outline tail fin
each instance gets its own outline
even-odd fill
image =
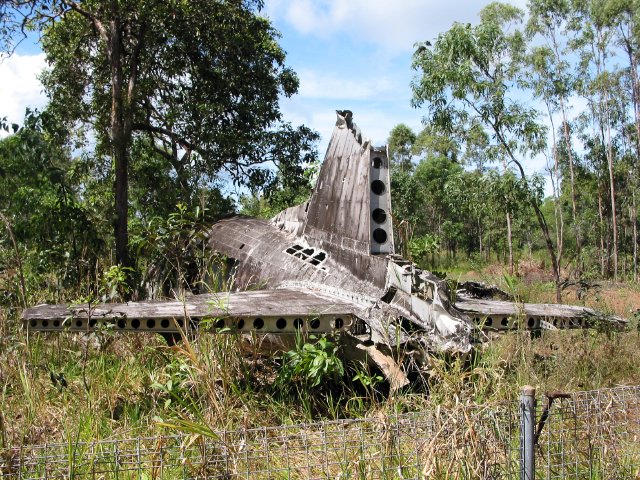
[[[386,148],[378,149],[371,147],[368,138],[363,141],[360,131],[352,121],[352,113],[347,110],[337,112],[338,118],[327,151],[314,192],[308,206],[304,230],[305,234],[340,247],[368,254],[393,253],[394,247],[391,211],[389,164]]]

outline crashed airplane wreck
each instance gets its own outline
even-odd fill
[[[338,340],[345,358],[365,361],[379,369],[394,390],[409,384],[409,374],[428,370],[429,355],[435,352],[465,354],[471,351],[482,330],[585,328],[597,320],[623,324],[624,320],[614,317],[605,317],[588,308],[557,305],[525,304],[473,297],[470,292],[457,292],[455,304],[445,281],[395,254],[391,207],[389,161],[386,148],[376,148],[362,136],[349,111],[339,111],[336,123],[314,192],[307,203],[284,210],[270,221],[238,215],[222,219],[212,226],[208,239],[210,250],[224,255],[233,266],[235,291],[190,296],[182,300],[160,300],[98,305],[41,305],[25,310],[22,317],[25,328],[35,331],[91,331],[106,323],[111,324],[115,330],[179,334],[188,328],[206,325],[206,331],[249,334],[266,345],[284,345],[299,332],[332,335]]]

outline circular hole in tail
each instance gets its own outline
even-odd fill
[[[320,326],[320,320],[317,318],[315,318],[311,320],[310,325],[311,329],[318,329]]]
[[[385,192],[386,188],[386,187],[383,181],[379,180],[374,180],[371,184],[371,189],[373,193],[377,195],[381,195]]]
[[[253,322],[253,327],[258,330],[262,329],[264,326],[264,320],[261,318],[255,318]]]
[[[373,210],[372,215],[373,220],[377,223],[380,224],[384,223],[386,221],[387,215],[384,209],[378,208],[377,208]]]
[[[294,328],[298,329],[302,328],[303,324],[303,320],[300,318],[296,318],[293,323]]]
[[[136,319],[134,319],[133,321],[132,319],[131,325],[134,329],[138,329],[140,326],[140,320]]]
[[[379,157],[374,157],[372,161],[372,167],[378,169],[382,167],[382,159]]]
[[[219,329],[221,329],[225,327],[225,323],[224,319],[217,319],[215,323],[215,327]]]
[[[118,328],[123,329],[126,327],[126,321],[123,319],[119,319],[117,322],[117,324]]]
[[[53,326],[57,328],[58,327],[60,326],[60,321],[58,320],[54,320],[53,322]]]
[[[30,323],[30,326],[35,328],[37,325],[37,321],[35,319],[31,319],[29,323]]]
[[[341,318],[336,318],[334,321],[334,328],[339,329],[343,327],[344,325],[344,320]]]
[[[508,325],[508,319],[507,317],[503,317],[501,321],[501,325],[505,327],[509,326]]]
[[[83,324],[82,320],[77,319],[75,323],[76,327],[80,328],[84,325]]]
[[[529,328],[533,328],[535,325],[535,319],[531,317],[528,319],[528,323],[527,323]]]
[[[287,324],[287,323],[286,319],[282,318],[279,318],[276,322],[276,327],[281,330],[285,328]]]
[[[47,328],[49,323],[46,319],[42,321],[42,326],[43,328]]]
[[[491,317],[487,317],[486,322],[485,320],[485,325],[488,326],[492,326],[493,322],[493,319]]]
[[[154,319],[148,319],[146,322],[146,324],[147,328],[151,329],[155,328],[156,323]]]
[[[373,238],[377,243],[382,244],[386,242],[387,240],[387,235],[386,231],[380,228],[378,228],[373,231]]]
[[[163,319],[161,322],[161,327],[166,329],[167,328],[169,327],[170,323],[169,319]]]
[[[89,326],[90,328],[94,328],[97,324],[97,320],[95,319],[90,319],[89,322]]]
[[[238,320],[237,327],[239,329],[243,329],[245,325],[245,322],[242,318]]]

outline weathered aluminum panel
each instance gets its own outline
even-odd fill
[[[368,140],[361,144],[350,120],[350,111],[348,120],[339,114],[316,186],[309,204],[308,213],[304,229],[304,234],[322,241],[332,243],[342,248],[370,254],[370,228],[369,145]]]
[[[331,242],[319,240],[308,236],[298,237],[284,229],[279,229],[274,223],[259,219],[240,216],[235,216],[220,221],[213,226],[209,235],[209,244],[212,250],[220,252],[238,261],[237,276],[234,281],[238,289],[261,288],[265,285],[275,288],[285,281],[301,281],[344,289],[346,291],[359,292],[375,299],[383,295],[386,282],[387,259],[360,253],[350,249],[344,249]],[[314,265],[286,252],[288,248],[296,245],[319,252],[325,252],[325,258],[320,265]]]

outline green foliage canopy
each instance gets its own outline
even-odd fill
[[[224,170],[233,182],[257,186],[272,182],[274,174],[269,166],[273,161],[286,165],[290,172],[297,172],[295,165],[315,157],[313,145],[315,134],[305,127],[295,128],[282,122],[278,101],[281,96],[290,97],[298,88],[297,76],[285,65],[285,54],[277,42],[278,34],[267,19],[258,14],[263,5],[260,0],[222,1],[136,0],[132,1],[12,0],[3,5],[2,33],[5,46],[25,28],[39,30],[50,67],[42,79],[50,100],[49,111],[57,120],[60,138],[95,142],[95,151],[114,171],[116,255],[119,263],[128,263],[128,185],[132,145],[136,139],[146,139],[147,148],[153,149],[170,163],[180,185],[186,190],[195,176],[208,183]]]

